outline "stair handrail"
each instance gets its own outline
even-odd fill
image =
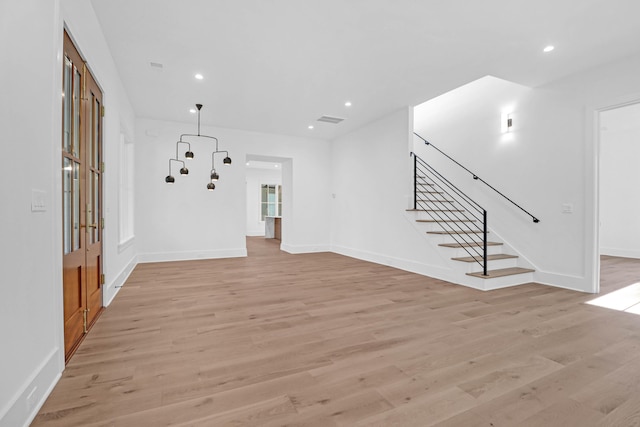
[[[471,174],[474,180],[478,180],[484,184],[497,193],[512,204],[531,217],[534,223],[539,223],[540,221],[538,218],[525,209],[505,195],[501,192],[485,181],[476,174],[467,168],[437,147],[417,133],[413,132],[415,136],[419,138],[428,146],[430,146],[446,157],[453,162],[466,171]]]
[[[434,178],[432,185],[436,186],[445,194],[452,198],[452,202],[460,204],[464,206],[465,203],[482,215],[482,220],[474,214],[470,214],[478,220],[481,221],[482,229],[478,234],[482,234],[482,250],[472,252],[472,246],[466,247],[464,243],[475,243],[475,240],[467,241],[465,235],[456,235],[456,233],[450,233],[450,237],[457,243],[482,267],[484,276],[487,276],[488,268],[488,252],[487,247],[488,241],[487,236],[488,232],[487,211],[474,200],[468,196],[431,166],[413,152],[410,152],[410,156],[413,157],[414,191],[413,209],[417,211],[419,206],[424,208],[428,208],[424,201],[418,199],[417,195],[419,186],[425,186],[425,184],[418,184],[418,173],[430,174],[432,179]],[[453,219],[444,211],[445,219],[439,211],[427,212],[431,218],[445,231],[449,231],[444,225],[447,221]],[[434,180],[438,180],[464,200],[463,203]],[[461,214],[464,218],[469,219],[464,213]]]

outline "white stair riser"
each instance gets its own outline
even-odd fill
[[[471,255],[462,248],[455,248],[439,247],[447,251],[446,254],[451,256],[449,258],[462,257],[466,257]],[[487,246],[487,253],[488,255],[504,253],[503,252],[502,244],[497,246]],[[471,254],[476,255],[475,248],[467,248],[470,250]],[[477,248],[480,254],[482,254],[482,247]],[[457,261],[453,261],[451,262],[460,263]]]
[[[498,260],[488,261],[488,269],[493,270],[513,267],[517,267],[518,263],[518,258],[510,258]],[[451,260],[455,263],[454,268],[464,274],[469,273],[475,272],[482,271],[481,265],[475,262],[470,263]]]
[[[497,289],[527,283],[533,281],[533,273],[527,273],[487,279],[470,276],[466,273],[482,272],[482,266],[475,262],[468,263],[449,259],[456,257],[482,256],[482,247],[462,248],[452,248],[438,245],[443,244],[452,244],[456,243],[452,235],[444,234],[428,234],[427,231],[443,231],[443,226],[437,223],[429,222],[417,222],[416,219],[433,219],[428,213],[419,211],[407,211],[407,217],[413,224],[417,232],[421,233],[427,243],[436,246],[449,268],[456,278],[452,282],[481,290]],[[509,258],[498,260],[488,261],[488,270],[496,270],[521,266],[519,258]],[[480,230],[483,224],[479,222],[462,222],[448,223],[444,225],[444,229],[463,230]],[[487,246],[487,254],[492,255],[506,253],[513,253],[511,249],[505,245]],[[456,235],[458,242],[482,241],[482,233],[472,233],[470,234]],[[467,219],[459,213],[449,213],[450,218]],[[489,233],[488,240],[495,242],[502,242],[498,237]],[[465,212],[468,218],[473,218],[469,212]]]
[[[486,290],[490,290],[519,285],[531,282],[533,281],[533,273],[526,273],[524,274],[520,274],[489,279],[484,279],[471,276],[467,276],[464,280],[463,284],[477,289]]]
[[[426,212],[419,211],[414,213],[416,215],[415,219],[420,220],[448,220],[446,219],[455,220],[476,220],[478,219],[472,216],[467,212],[440,212],[441,217],[440,217],[434,213],[433,217]],[[477,221],[478,224],[481,221]]]
[[[473,242],[481,242],[483,238],[483,235],[473,234],[452,235],[446,234],[431,234],[424,232],[430,241],[436,244],[445,243],[459,243],[464,242],[468,243]],[[491,241],[489,234],[488,236],[488,241]]]

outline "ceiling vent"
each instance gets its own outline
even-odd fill
[[[322,122],[337,124],[343,121],[345,119],[341,118],[328,116],[323,116],[319,118],[318,117],[317,121]]]
[[[150,62],[150,65],[152,68],[163,69],[163,64],[161,63],[154,62]]]

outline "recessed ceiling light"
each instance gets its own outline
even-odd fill
[[[249,166],[250,164],[250,162],[246,162],[246,165]]]
[[[198,80],[203,80],[203,78],[204,78],[202,74],[198,73],[193,76]]]
[[[556,48],[552,45],[550,45],[546,46],[543,50],[543,52],[547,53],[552,51]]]
[[[277,164],[275,164],[274,167],[277,168],[280,166]]]
[[[353,104],[349,101],[348,101],[343,104],[347,107],[349,107]]]
[[[192,108],[188,111],[193,114],[197,113],[196,112],[196,109]]]
[[[314,129],[314,126],[313,125],[309,125],[308,128],[309,129]]]

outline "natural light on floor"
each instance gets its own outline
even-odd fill
[[[624,311],[629,313],[640,314],[640,282],[638,282],[618,290],[599,297],[587,302],[589,304],[620,311]]]

